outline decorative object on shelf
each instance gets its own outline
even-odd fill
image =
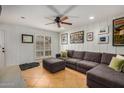
[[[84,31],[80,31],[72,33],[70,35],[70,43],[73,44],[80,43],[84,43]]]
[[[33,43],[33,35],[23,34],[22,35],[22,43]]]
[[[66,34],[61,34],[61,44],[68,44],[68,33],[64,33]]]
[[[93,32],[88,32],[87,35],[87,41],[93,41]]]
[[[124,46],[124,17],[116,19],[114,19],[113,22],[113,46]]]
[[[108,44],[109,42],[109,36],[107,35],[99,35],[98,38],[98,43],[101,44]]]
[[[107,26],[100,26],[99,36],[101,34],[108,34],[109,32],[109,26],[105,25]]]

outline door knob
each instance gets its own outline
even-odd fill
[[[3,46],[2,50],[3,54],[5,51],[4,50],[5,48]]]

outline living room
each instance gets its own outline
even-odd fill
[[[62,5],[15,5],[4,5],[4,4],[0,6],[0,69],[0,88],[124,88],[124,46],[124,32],[123,28],[124,24],[124,5]]]

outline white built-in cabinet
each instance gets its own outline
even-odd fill
[[[35,48],[36,54],[35,52],[36,55],[36,59],[38,59],[51,56],[51,37],[50,36],[36,35],[36,39],[34,40],[36,40],[35,44]]]

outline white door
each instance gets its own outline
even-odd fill
[[[5,65],[4,60],[5,62],[4,57],[5,50],[4,41],[4,32],[2,31],[0,31],[0,68],[3,68]]]

